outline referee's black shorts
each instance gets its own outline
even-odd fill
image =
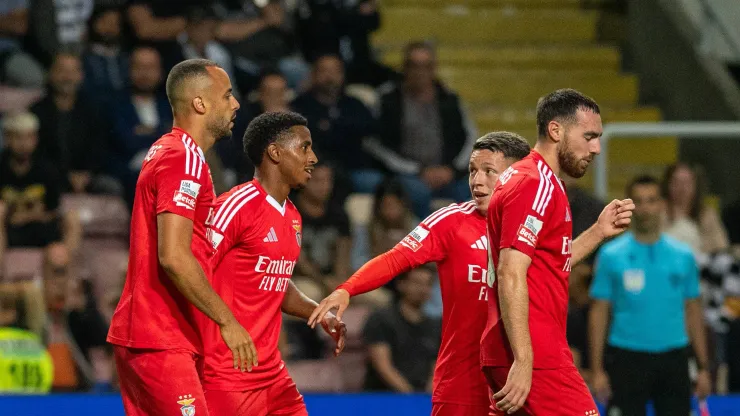
[[[688,366],[689,355],[687,347],[660,353],[649,353],[632,351],[609,346],[606,351],[605,366],[611,384],[612,394],[608,409],[607,415],[630,416],[646,416],[646,404],[652,399],[656,416],[689,416],[691,409],[691,384]]]

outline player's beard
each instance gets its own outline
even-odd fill
[[[565,173],[573,178],[580,178],[584,176],[590,163],[590,160],[584,159],[579,159],[571,150],[570,152],[569,140],[566,135],[558,148],[558,160],[560,167]],[[588,155],[590,159],[592,156]]]
[[[223,139],[228,139],[232,137],[231,119],[224,122],[221,118],[216,120],[212,120],[210,124],[209,122],[208,129],[209,133],[213,136],[216,141],[219,141]]]

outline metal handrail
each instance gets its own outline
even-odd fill
[[[713,122],[634,122],[630,123],[622,122],[605,124],[601,141],[601,155],[595,158],[595,172],[594,189],[596,196],[605,200],[608,195],[608,145],[611,140],[622,138],[642,138],[662,136],[686,136],[707,139],[740,139],[740,122]]]

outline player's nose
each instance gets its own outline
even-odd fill
[[[592,154],[596,154],[596,155],[600,154],[601,150],[601,143],[600,138],[596,138],[594,139],[589,141],[589,152]]]

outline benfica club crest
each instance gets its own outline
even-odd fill
[[[180,408],[182,416],[194,416],[196,411],[195,406],[191,404],[196,400],[190,395],[186,395],[184,396],[180,396],[177,398],[181,399],[176,402],[182,406]]]
[[[300,247],[302,242],[301,225],[298,225],[294,224],[293,227],[296,233],[296,241],[299,247]]]

